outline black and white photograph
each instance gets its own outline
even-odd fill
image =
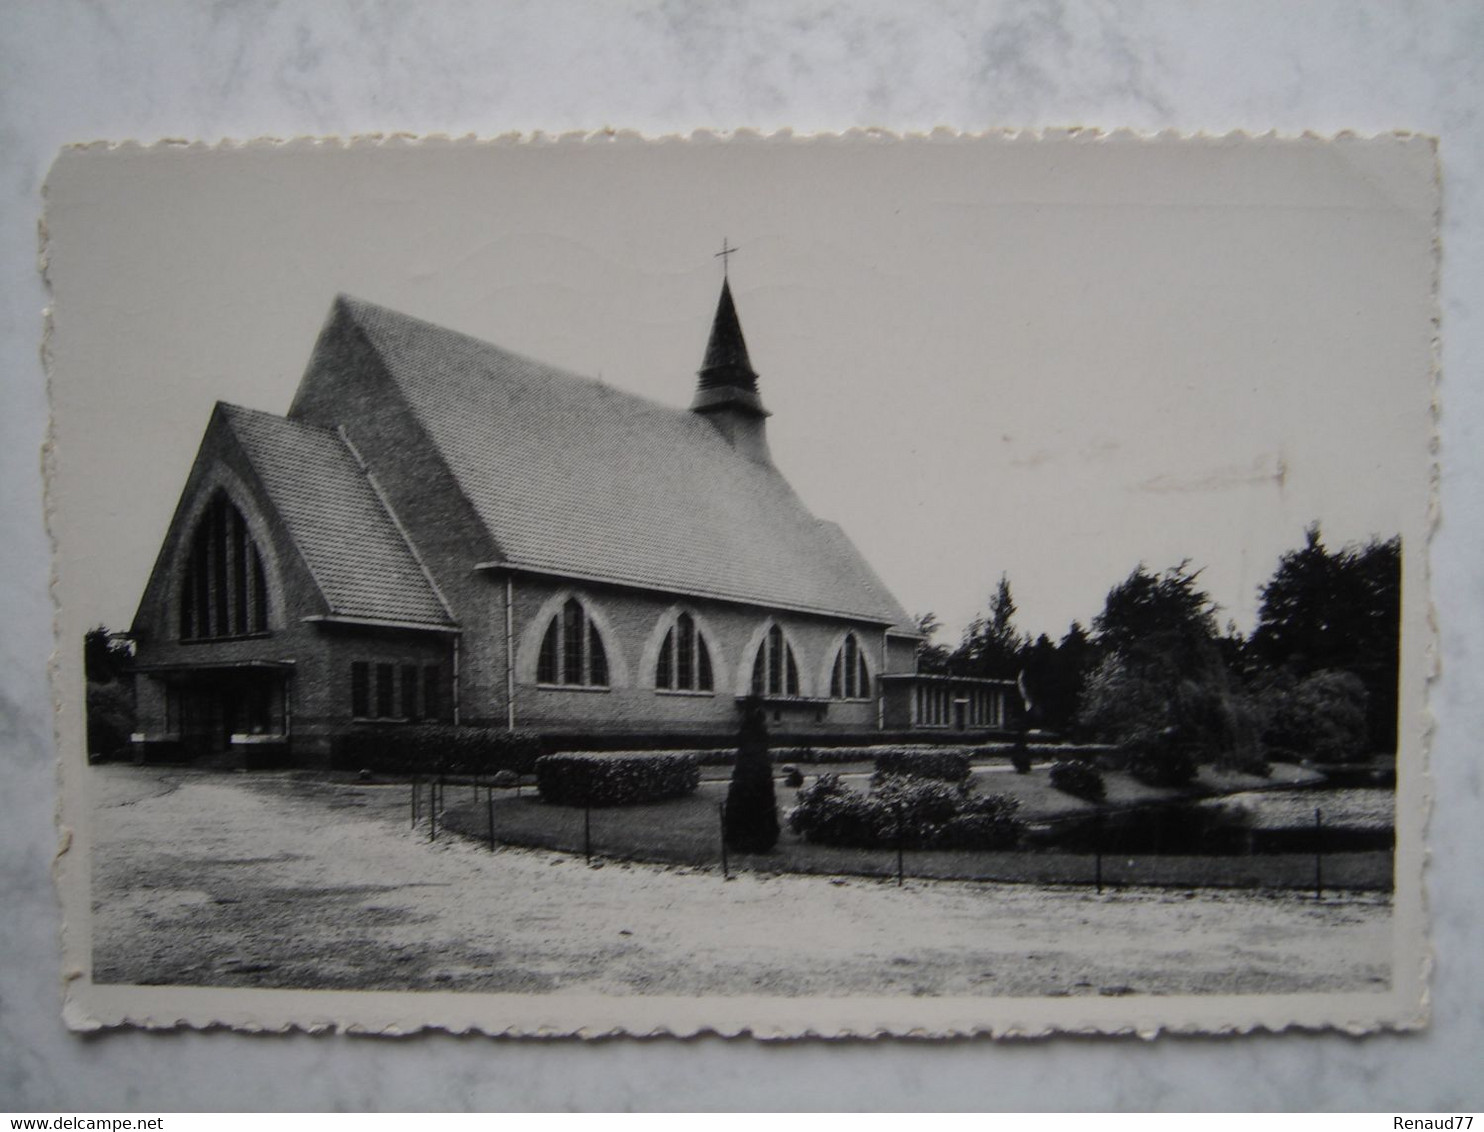
[[[1040,134],[366,139],[218,145],[82,146],[61,154],[47,183],[48,516],[55,552],[57,724],[69,845],[60,857],[69,1024],[475,1030],[490,1034],[847,1036],[1415,1028],[1427,1019],[1423,887],[1439,186],[1435,143],[1423,137],[1143,137],[1075,130]]]

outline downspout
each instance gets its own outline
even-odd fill
[[[513,577],[507,573],[505,581],[505,665],[507,708],[507,729],[513,731],[516,725],[515,706],[515,684],[513,660]]]
[[[452,718],[454,726],[459,726],[461,714],[461,634],[456,633],[453,637],[452,644]]]
[[[878,671],[877,686],[877,721],[878,731],[884,731],[884,715],[886,686],[880,677],[887,672],[887,655],[888,645],[887,630],[883,628],[881,648],[881,663]]]

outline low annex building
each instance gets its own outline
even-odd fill
[[[828,738],[916,728],[983,732],[1004,727],[1008,683],[916,674],[916,628],[839,527],[811,515],[770,460],[763,407],[728,283],[724,285],[690,409],[667,407],[368,302],[337,297],[286,417],[217,403],[135,618],[138,744],[163,753],[260,752],[322,759],[346,731],[424,721],[525,728],[569,737],[734,734],[741,699],[761,696],[775,732]]]

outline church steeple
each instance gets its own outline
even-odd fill
[[[703,413],[713,413],[723,409],[763,417],[769,415],[762,405],[757,388],[758,375],[752,368],[728,280],[724,280],[702,366],[698,373],[698,386],[691,410]]]
[[[758,375],[752,367],[727,279],[725,275],[691,410],[705,417],[739,452],[760,463],[771,463],[765,432],[765,420],[771,414],[763,407],[757,388]],[[722,256],[724,260],[732,251],[724,241]]]
[[[721,239],[721,251],[716,253],[721,262],[721,297],[717,301],[717,315],[711,321],[711,337],[706,343],[706,354],[696,375],[696,399],[690,403],[690,411],[700,413],[739,453],[762,464],[772,463],[773,458],[767,450],[766,422],[769,414],[757,392],[757,373],[746,353],[746,338],[742,338],[742,324],[732,297],[732,283],[727,275],[727,264],[736,248]]]

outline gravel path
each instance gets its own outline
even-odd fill
[[[171,769],[98,766],[94,860],[94,977],[100,983],[601,993],[1035,995],[1284,992],[1383,989],[1390,974],[1390,906],[1382,895],[1350,895],[1319,904],[1299,894],[1126,890],[1101,896],[1082,890],[941,881],[909,881],[905,888],[872,879],[746,875],[724,883],[714,870],[634,864],[583,865],[582,859],[547,851],[483,846],[408,829],[407,787],[317,783],[289,775],[231,775]]]

